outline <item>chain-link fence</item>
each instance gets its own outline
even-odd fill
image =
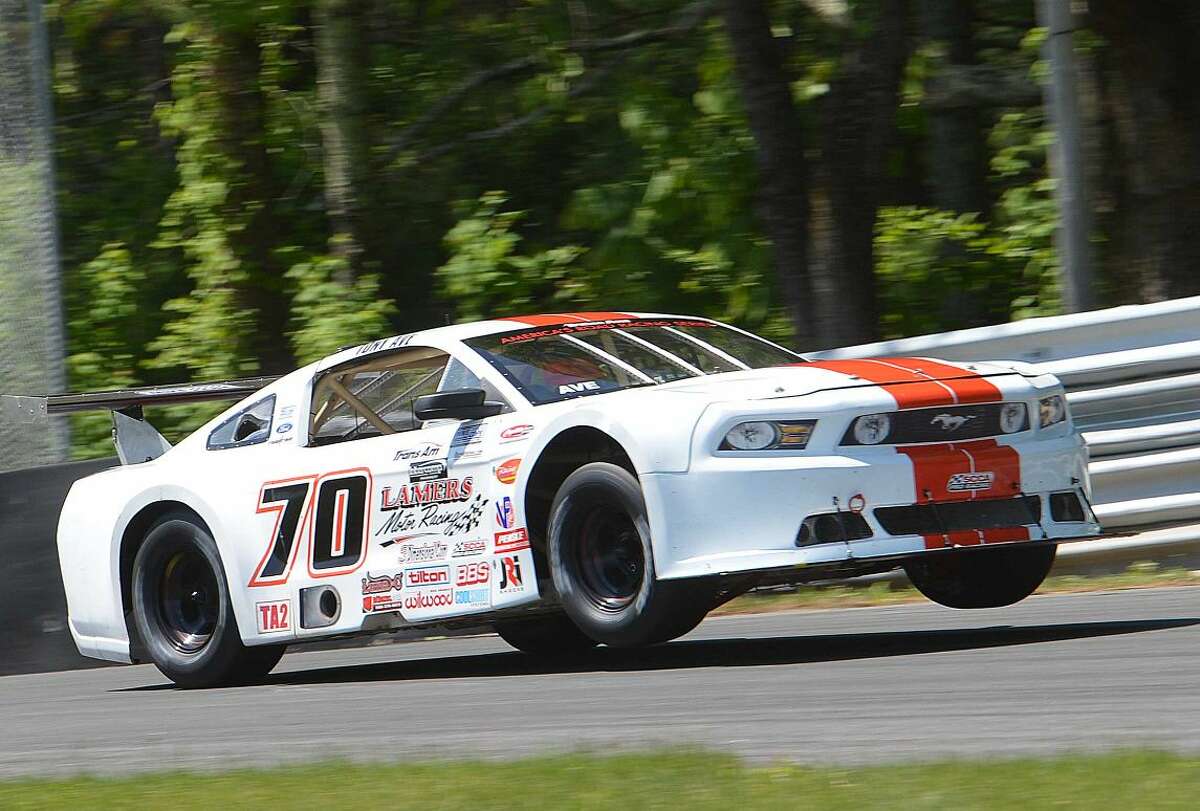
[[[39,0],[0,0],[0,393],[38,394],[65,391],[63,327],[53,175],[49,55]],[[62,420],[52,420],[53,424],[33,425],[15,422],[10,415],[0,414],[0,469],[12,469],[63,460],[67,453],[67,432]]]

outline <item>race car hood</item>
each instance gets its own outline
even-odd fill
[[[657,387],[661,390],[705,395],[715,400],[756,400],[795,397],[824,391],[862,387],[881,387],[905,401],[936,400],[941,403],[951,391],[953,401],[967,402],[995,389],[985,382],[988,377],[1020,374],[1014,370],[998,364],[977,363],[959,364],[923,358],[882,358],[866,360],[827,360],[686,379]]]

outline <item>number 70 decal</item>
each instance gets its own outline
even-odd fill
[[[365,468],[333,472],[322,476],[311,475],[265,483],[260,492],[256,513],[275,513],[276,517],[267,548],[248,585],[252,587],[286,584],[304,537],[308,539],[307,570],[311,577],[326,577],[350,573],[364,562],[370,520],[368,495],[373,487],[371,472]]]

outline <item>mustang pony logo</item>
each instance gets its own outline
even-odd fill
[[[969,416],[953,416],[949,414],[937,414],[930,422],[931,425],[940,425],[944,431],[953,431],[960,428],[969,421],[977,418],[973,415]]]

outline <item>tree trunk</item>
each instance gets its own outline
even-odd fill
[[[318,70],[317,85],[322,134],[325,202],[331,229],[330,252],[343,261],[338,280],[345,284],[351,283],[361,273],[365,236],[363,232],[364,192],[364,173],[368,157],[368,145],[365,126],[366,108],[364,96],[367,82],[367,62],[365,58],[363,17],[365,12],[361,0],[319,0],[315,9],[317,65]]]
[[[767,234],[773,245],[775,267],[787,310],[795,329],[795,343],[799,349],[812,349],[826,341],[814,329],[814,304],[808,276],[809,247],[808,242],[809,209],[807,172],[804,154],[804,138],[779,49],[772,35],[765,0],[724,0],[724,22],[734,55],[736,74],[751,130],[756,141],[759,178],[759,210]]]
[[[927,140],[929,177],[935,206],[948,211],[986,213],[989,207],[986,184],[987,160],[983,135],[981,110],[977,100],[964,97],[959,103],[931,105],[927,114],[929,136]],[[974,0],[921,0],[920,15],[922,39],[933,55],[932,71],[926,83],[931,96],[949,96],[938,89],[955,78],[970,71],[977,61],[973,31],[974,17]]]
[[[821,102],[822,152],[814,198],[818,216],[812,280],[817,307],[817,330],[822,346],[839,346],[874,340],[878,333],[879,310],[874,281],[874,233],[878,208],[887,197],[887,159],[897,137],[896,117],[900,83],[908,53],[906,0],[880,0],[868,37],[846,45],[828,94]]]
[[[1107,163],[1118,175],[1115,245],[1135,279],[1142,301],[1152,301],[1200,293],[1200,86],[1195,79],[1200,73],[1200,6],[1190,0],[1164,0],[1154,3],[1130,3],[1126,0],[1090,0],[1091,23],[1108,42],[1106,88],[1116,136],[1116,152]]]
[[[213,75],[218,97],[219,130],[224,154],[239,168],[236,182],[232,183],[225,204],[233,217],[245,216],[245,226],[230,232],[231,249],[246,266],[246,280],[237,297],[244,306],[256,312],[257,332],[250,341],[250,350],[258,357],[263,372],[280,373],[292,368],[292,360],[285,337],[287,311],[283,290],[283,273],[272,252],[280,229],[275,220],[272,202],[275,196],[271,167],[264,140],[266,129],[266,105],[260,86],[261,61],[256,32],[253,26],[217,27]]]

